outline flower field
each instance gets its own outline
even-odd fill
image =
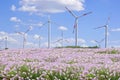
[[[53,49],[26,49],[10,50],[6,50],[0,51],[0,80],[120,80],[120,49],[86,49],[82,49],[78,48],[74,49],[70,48],[56,48]]]

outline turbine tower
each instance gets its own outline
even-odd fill
[[[108,26],[110,18],[108,16],[108,18],[105,25],[100,27],[95,28],[97,29],[102,28],[105,28],[105,48],[107,48],[108,44]]]
[[[48,18],[48,48],[52,47],[51,46],[51,21],[49,16]]]
[[[71,10],[66,7],[65,7],[68,11],[75,19],[74,25],[75,33],[75,46],[78,46],[78,20],[79,18],[87,15],[93,13],[91,12],[85,13],[79,16],[75,15]]]
[[[47,23],[48,25],[48,48],[52,47],[51,46],[51,23],[50,16],[48,16],[48,21],[43,24],[42,26],[46,25]]]
[[[59,24],[54,23],[56,22],[51,21],[50,16],[48,16],[48,21],[41,26],[43,26],[47,24],[48,24],[48,48],[51,48],[51,23],[53,23],[57,25]]]

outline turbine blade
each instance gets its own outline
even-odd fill
[[[99,42],[97,40],[93,40],[97,43]]]
[[[70,43],[70,41],[68,40],[63,40],[66,42]]]
[[[100,42],[100,43],[104,41],[106,39],[102,39]]]
[[[53,43],[59,42],[63,39],[60,39],[54,42]]]
[[[76,18],[76,16],[71,10],[66,7],[65,7],[72,16]]]
[[[29,28],[26,32],[25,30],[25,33],[29,32]]]
[[[15,32],[21,35],[23,35],[23,33],[21,32]]]
[[[26,29],[26,32],[24,33],[26,33],[32,30],[33,28],[31,25],[27,31]]]
[[[78,16],[78,18],[81,17],[85,16],[92,13],[93,12],[88,12],[86,13],[85,13],[80,16]]]
[[[43,26],[47,24],[48,22],[48,21],[43,24],[41,25]]]
[[[105,25],[100,27],[95,28],[93,29],[97,29],[105,27]]]

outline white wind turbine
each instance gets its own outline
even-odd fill
[[[4,42],[5,48],[3,49],[8,49],[8,36],[3,37],[5,38],[0,39],[0,43],[3,42]]]
[[[0,38],[0,49],[1,51],[1,46],[4,40],[3,38]]]
[[[70,43],[68,40],[64,39],[59,39],[54,42],[52,43],[61,43],[65,42]],[[62,47],[63,49],[63,44],[61,45]]]
[[[48,24],[48,48],[52,47],[51,46],[51,23],[53,23],[57,25],[59,24],[54,23],[56,22],[51,21],[50,16],[48,16],[48,21],[41,26],[43,26],[47,24]]]
[[[108,42],[108,26],[110,18],[108,16],[108,18],[105,25],[104,25],[100,27],[95,28],[95,29],[104,28],[105,28],[105,48],[107,48]]]
[[[28,29],[24,32],[15,32],[17,33],[21,35],[22,35],[23,39],[23,49],[24,49],[26,42],[26,34],[30,31],[32,30],[32,26],[30,26],[29,29]]]
[[[35,36],[34,34],[34,39],[38,39],[39,40],[38,44],[39,42],[39,49],[41,46],[41,41],[42,37],[41,36],[36,34]]]
[[[43,26],[47,24],[48,24],[48,48],[52,47],[51,46],[51,23],[50,16],[48,16],[48,21],[41,26]]]
[[[2,41],[3,42],[4,40],[5,48],[3,49],[8,49],[8,45],[7,47],[8,43],[7,44],[8,40],[8,37],[6,35],[4,38],[0,39],[0,45]]]
[[[68,11],[75,19],[74,25],[75,33],[75,46],[78,46],[78,20],[79,18],[87,15],[93,13],[91,12],[85,13],[79,16],[75,15],[71,10],[66,7],[65,7]]]
[[[61,27],[60,25],[59,30],[61,30],[61,37],[62,39],[61,38],[62,41],[61,43],[62,45],[63,48],[64,36],[64,31],[68,30],[67,29],[66,27],[62,26]]]
[[[105,40],[103,39],[99,41],[98,40],[94,40],[98,45],[99,49],[101,47],[100,44]]]
[[[8,49],[7,42],[8,41],[8,37],[6,35],[5,40],[5,49]]]

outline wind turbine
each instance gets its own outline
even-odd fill
[[[24,32],[15,32],[23,36],[23,49],[24,49],[26,41],[26,33],[27,33],[32,30],[32,26],[30,26],[29,29],[28,29]]]
[[[1,51],[1,46],[4,40],[5,39],[0,38],[0,49]]]
[[[75,46],[79,45],[78,44],[78,20],[79,18],[87,15],[93,13],[91,12],[85,13],[79,16],[75,15],[71,10],[66,7],[65,7],[68,11],[75,19],[74,25],[75,33]],[[73,29],[73,31],[74,31],[74,30]]]
[[[62,26],[61,27],[60,25],[59,30],[61,30],[61,34],[62,42],[61,43],[63,48],[63,44],[64,36],[64,31],[68,30],[67,29],[66,27]]]
[[[48,48],[52,47],[51,46],[51,23],[50,16],[48,16],[48,21],[43,24],[42,26],[46,25],[47,23],[48,25]]]
[[[99,41],[98,40],[94,40],[98,45],[100,49],[100,46],[101,48],[100,43],[104,41],[104,39],[103,39]]]
[[[60,42],[62,45],[62,49],[63,47],[63,42],[65,42],[69,43],[69,41],[64,39],[59,39],[54,42],[52,43],[56,43]]]
[[[8,49],[7,44],[7,42],[8,38],[6,36],[5,39],[5,49]]]
[[[4,47],[5,50],[8,49],[7,43],[8,41],[8,37],[6,35],[4,38],[0,39],[0,45],[1,43],[2,42],[4,41],[5,49]],[[2,46],[0,46],[0,47],[1,47]]]
[[[51,24],[52,22],[49,15],[48,17],[48,21],[41,26],[43,26],[47,24],[48,24],[48,48],[52,47],[51,46]],[[55,22],[53,23],[57,25],[59,25],[55,23]]]
[[[39,49],[41,45],[41,41],[42,37],[41,36],[36,34],[35,36],[34,34],[34,39],[38,39],[39,41]]]
[[[107,48],[108,42],[108,26],[110,18],[108,16],[108,18],[105,25],[104,25],[100,27],[94,28],[96,29],[105,28],[105,48]]]

